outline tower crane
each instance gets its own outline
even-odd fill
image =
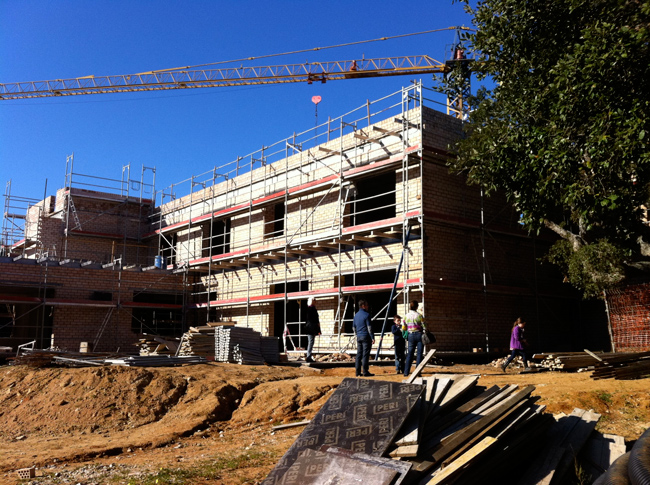
[[[248,67],[244,66],[213,69],[197,69],[192,66],[174,69],[150,71],[135,74],[100,76],[93,75],[68,79],[6,83],[0,84],[0,100],[8,100],[93,94],[234,86],[293,83],[304,82],[308,83],[352,79],[431,73],[446,74],[450,73],[457,58],[446,62],[440,62],[426,55],[376,58],[353,60]],[[458,100],[448,100],[448,111],[458,117],[462,117],[463,109],[461,97],[460,106]],[[469,80],[469,69],[467,75]]]

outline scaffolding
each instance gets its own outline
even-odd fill
[[[74,153],[66,158],[65,185],[56,195],[36,200],[11,195],[11,182],[6,183],[1,262],[12,265],[0,278],[0,337],[6,344],[20,344],[26,339],[35,340],[41,349],[55,344],[52,333],[56,325],[56,315],[75,310],[73,321],[83,314],[88,327],[77,331],[84,334],[91,350],[106,346],[115,341],[119,325],[123,329],[128,326],[134,334],[150,333],[180,336],[187,328],[184,309],[186,286],[184,276],[161,270],[154,265],[154,249],[151,243],[143,242],[141,236],[146,231],[155,195],[155,168],[142,167],[139,179],[132,177],[131,163],[122,167],[122,179],[113,179],[75,172]],[[67,347],[65,333],[58,327],[56,340],[58,347]],[[98,270],[82,274],[76,270]]]
[[[356,295],[367,293],[390,292],[408,228],[412,227],[411,240],[421,240],[423,236],[421,197],[422,159],[422,119],[423,87],[419,82],[347,113],[230,162],[161,190],[152,220],[155,230],[145,237],[158,238],[159,254],[167,268],[194,274],[189,309],[204,310],[206,320],[217,320],[226,313],[237,313],[249,325],[258,306],[282,304],[283,333],[299,340],[303,335],[303,308],[299,306],[296,320],[288,319],[290,302],[305,300],[310,296],[336,299],[332,331],[315,343],[332,351],[350,347],[351,333],[343,331],[350,326]],[[405,303],[413,290],[422,295],[422,248],[421,244],[406,252],[396,295]],[[369,265],[364,253],[379,250],[388,252],[388,263]],[[369,270],[393,273],[384,281],[370,283],[360,276]],[[261,317],[260,330],[273,334],[269,321]],[[378,318],[395,307],[386,302],[374,318]],[[188,194],[179,198],[183,186]],[[237,284],[244,277],[247,284]]]
[[[13,195],[11,192],[12,180],[6,182],[4,197],[4,203],[2,233],[0,240],[0,256],[5,256],[11,253],[26,257],[28,252],[28,248],[32,247],[32,252],[39,258],[43,250],[41,236],[41,219],[44,201],[36,199]]]
[[[15,280],[23,283],[24,294],[14,293],[9,277],[0,282],[0,303],[9,309],[0,315],[0,329],[42,311],[33,326],[40,342],[47,340],[48,319],[64,312],[56,307],[96,308],[92,335],[85,337],[96,346],[110,338],[113,322],[125,315],[118,310],[128,308],[132,333],[177,333],[187,330],[189,322],[234,322],[283,339],[282,348],[289,353],[303,353],[305,301],[316,296],[324,334],[316,339],[316,353],[356,350],[351,325],[358,297],[371,300],[371,316],[379,322],[405,310],[407,302],[417,298],[436,325],[442,349],[486,346],[490,328],[490,349],[494,344],[494,321],[508,332],[510,321],[507,306],[535,310],[537,320],[562,322],[561,315],[576,308],[574,301],[539,277],[535,245],[546,243],[530,237],[518,225],[518,216],[504,198],[495,197],[484,201],[478,189],[468,187],[463,179],[447,172],[448,148],[460,135],[460,121],[431,108],[424,86],[417,82],[401,90],[243,156],[160,190],[155,189],[155,169],[143,167],[138,181],[131,177],[131,164],[124,166],[119,180],[81,174],[74,170],[74,154],[67,158],[65,187],[42,201],[21,201],[27,216],[17,218],[10,183],[6,189],[2,263],[29,259],[41,272],[25,267]],[[91,283],[80,282],[61,268],[104,269]],[[94,291],[94,296],[74,299],[55,294],[66,287],[71,293]],[[138,308],[152,311],[140,319]],[[149,279],[134,276],[152,270]],[[382,345],[384,354],[391,353],[390,345]]]
[[[98,238],[113,241],[109,259],[103,254],[90,259],[110,263],[120,259],[125,260],[128,252],[136,254],[130,258],[129,265],[153,266],[154,261],[148,257],[148,244],[143,244],[141,238],[155,199],[155,168],[142,166],[139,179],[131,178],[131,164],[123,165],[121,179],[114,179],[81,173],[74,171],[74,153],[66,157],[66,165],[64,189],[60,194],[62,200],[57,200],[57,208],[61,210],[64,223],[64,232],[62,257],[71,260],[82,260],[81,255],[70,247],[70,239],[75,237]],[[82,199],[86,201],[93,201],[97,204],[105,203],[107,208],[100,207],[93,210],[79,210],[74,200]],[[115,224],[116,230],[112,232],[96,229],[105,226],[104,221],[109,217],[116,217],[120,222]],[[124,216],[122,212],[126,213],[128,205],[135,205],[138,210],[131,210],[130,217]],[[87,251],[83,250],[83,255],[88,258]],[[127,223],[136,220],[136,225]]]

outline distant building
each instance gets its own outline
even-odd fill
[[[532,237],[519,225],[519,215],[501,196],[483,197],[479,188],[467,186],[463,177],[450,174],[446,166],[454,140],[462,136],[461,121],[426,106],[422,87],[415,85],[386,98],[191,179],[183,196],[181,184],[159,192],[160,200],[128,196],[128,190],[117,195],[69,186],[28,209],[24,240],[8,245],[0,262],[0,301],[12,310],[0,316],[0,345],[36,339],[38,347],[52,345],[74,349],[82,342],[93,342],[95,350],[124,348],[136,342],[140,332],[179,336],[188,326],[227,320],[282,339],[282,347],[291,352],[304,348],[303,328],[307,297],[315,297],[323,332],[316,344],[316,353],[355,349],[350,326],[358,297],[369,301],[377,335],[386,317],[406,312],[407,302],[415,298],[437,338],[438,350],[469,351],[476,348],[507,351],[511,324],[519,315],[528,321],[529,338],[538,349],[559,350],[609,345],[604,305],[585,301],[561,281],[554,268],[538,261],[553,240],[551,235]],[[393,340],[387,336],[381,345],[388,353]],[[395,281],[394,299],[388,306]]]

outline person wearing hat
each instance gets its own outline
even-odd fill
[[[305,324],[305,331],[308,340],[306,358],[306,362],[313,362],[312,353],[316,335],[320,335],[321,331],[318,311],[315,306],[314,298],[310,297],[307,302],[307,314]]]

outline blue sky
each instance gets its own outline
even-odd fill
[[[0,0],[0,83],[135,73],[306,49],[463,25],[471,27],[471,19],[463,10],[463,5],[449,0],[413,0],[401,3],[383,0],[278,1],[62,0]],[[411,78],[395,77],[302,84],[176,90],[0,101],[0,181],[3,195],[6,182],[12,180],[12,195],[42,199],[46,182],[48,196],[65,185],[66,157],[74,152],[75,172],[120,180],[123,166],[131,163],[132,178],[139,178],[141,166],[156,167],[156,186],[158,190],[229,161],[315,125],[312,95],[323,97],[318,107],[319,121],[342,114],[360,105],[399,90]],[[454,38],[453,30],[255,61],[253,66],[424,54],[444,62]],[[426,86],[432,86],[431,74],[422,78]]]

